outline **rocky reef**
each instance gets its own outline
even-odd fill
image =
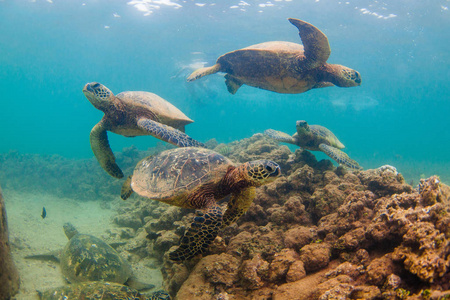
[[[159,259],[165,287],[175,299],[321,299],[446,299],[450,297],[450,216],[449,211],[450,189],[435,176],[421,180],[418,187],[409,186],[395,168],[388,166],[362,171],[350,172],[341,167],[336,168],[329,160],[317,161],[310,152],[299,150],[292,154],[288,148],[257,134],[250,138],[228,144],[210,143],[210,147],[238,162],[264,158],[279,162],[284,175],[272,183],[258,189],[256,198],[249,211],[234,224],[224,229],[214,241],[208,253],[183,263],[175,263],[169,260],[167,252],[178,244],[180,238],[193,219],[193,211],[178,208],[134,196],[118,212],[115,221],[120,227],[116,236],[127,241],[120,250],[134,261],[150,256]]]

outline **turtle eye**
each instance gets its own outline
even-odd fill
[[[273,173],[273,168],[271,166],[267,166],[265,167],[267,171],[271,173],[272,171]]]
[[[90,86],[93,88],[97,88],[99,85],[99,83],[95,83]]]

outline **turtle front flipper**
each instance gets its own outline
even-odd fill
[[[202,211],[197,211],[197,215],[194,219],[194,221],[181,239],[179,247],[175,250],[169,253],[169,258],[174,261],[183,261],[188,260],[197,255],[205,252],[216,237],[219,231],[222,227],[222,209],[216,204],[210,205],[204,214]]]
[[[268,129],[264,131],[264,134],[271,138],[276,140],[282,142],[293,144],[296,144],[295,139],[291,136],[283,132],[274,130],[272,129]]]
[[[110,175],[116,178],[122,178],[124,175],[120,168],[115,162],[115,158],[109,144],[106,128],[103,126],[103,122],[101,121],[95,125],[91,131],[90,136],[90,140],[91,148],[101,167]]]
[[[301,61],[301,67],[309,70],[325,64],[329,57],[331,53],[331,51],[327,36],[317,28],[313,25],[299,19],[289,18],[288,20],[295,26],[298,28],[300,37],[304,48],[305,59]]]
[[[350,158],[347,154],[340,150],[334,147],[324,144],[319,144],[319,149],[331,158],[341,165],[343,165],[351,169],[357,170],[361,170],[362,168],[357,162]]]
[[[129,175],[126,180],[123,184],[121,190],[121,198],[124,200],[128,199],[131,195],[133,192],[131,185],[132,177],[132,175]]]
[[[207,75],[210,75],[218,72],[219,70],[220,72],[221,65],[217,63],[213,66],[209,67],[205,67],[195,70],[187,79],[188,82],[190,82],[198,79]]]
[[[146,131],[151,135],[157,138],[179,147],[206,147],[203,143],[196,141],[186,134],[170,126],[145,118],[138,119],[137,125],[142,129]]]
[[[223,217],[223,223],[222,228],[226,227],[233,223],[248,210],[254,199],[256,194],[256,190],[253,186],[249,188],[245,189],[238,193],[231,196],[226,210]]]

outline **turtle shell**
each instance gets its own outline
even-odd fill
[[[323,143],[325,143],[331,146],[335,147],[339,149],[345,148],[344,146],[334,134],[328,129],[322,126],[318,125],[309,125],[310,129],[312,133],[316,136],[318,140],[318,144]]]
[[[144,300],[148,299],[137,291],[121,284],[105,282],[87,282],[83,283],[73,284],[70,285],[46,291],[40,294],[40,300],[51,300],[74,299],[102,299],[106,300],[123,299]]]
[[[124,103],[128,107],[132,107],[136,110],[146,110],[151,112],[155,116],[155,120],[161,123],[178,128],[193,122],[193,120],[188,117],[180,110],[168,101],[153,93],[142,91],[127,91],[119,93],[116,97]]]
[[[145,158],[138,163],[133,173],[131,185],[133,191],[142,196],[174,205],[186,208],[194,208],[185,199],[187,195],[203,185],[218,182],[226,173],[229,166],[234,165],[229,159],[214,151],[202,148],[187,147],[185,148],[178,148],[164,151],[154,157],[149,157]]]
[[[227,53],[218,58],[217,62],[221,64],[221,71],[225,72],[231,75],[239,75],[239,77],[268,77],[275,76],[279,77],[285,75],[298,76],[293,68],[285,68],[297,60],[304,53],[302,45],[290,42],[278,41],[273,41],[254,45]],[[264,64],[260,62],[264,60]]]
[[[132,274],[132,270],[130,264],[126,261],[110,246],[100,239],[90,235],[84,234],[75,234],[69,241],[63,250],[61,256],[60,263],[63,274],[69,282],[100,281],[106,281],[120,283],[125,283]]]
[[[309,69],[304,66],[302,68],[299,63],[304,57],[304,48],[302,45],[290,42],[278,41],[273,41],[254,45],[238,50],[227,53],[218,58],[217,62],[221,66],[220,70],[244,82],[245,84],[279,92],[281,93],[302,92],[308,90],[317,83]]]

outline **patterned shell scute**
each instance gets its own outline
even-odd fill
[[[228,167],[233,164],[229,159],[211,150],[201,148],[187,147],[185,148],[179,148],[163,152],[154,157],[148,157],[140,161],[137,165],[132,178],[132,187],[135,192],[142,196],[157,200],[162,200],[174,197],[187,192],[191,191],[200,185],[206,183],[218,181],[224,176]]]
[[[100,280],[121,283],[125,283],[132,273],[131,266],[110,246],[100,239],[90,235],[84,234],[77,234],[69,240],[61,255],[61,268],[64,275],[69,282],[100,281]]]

